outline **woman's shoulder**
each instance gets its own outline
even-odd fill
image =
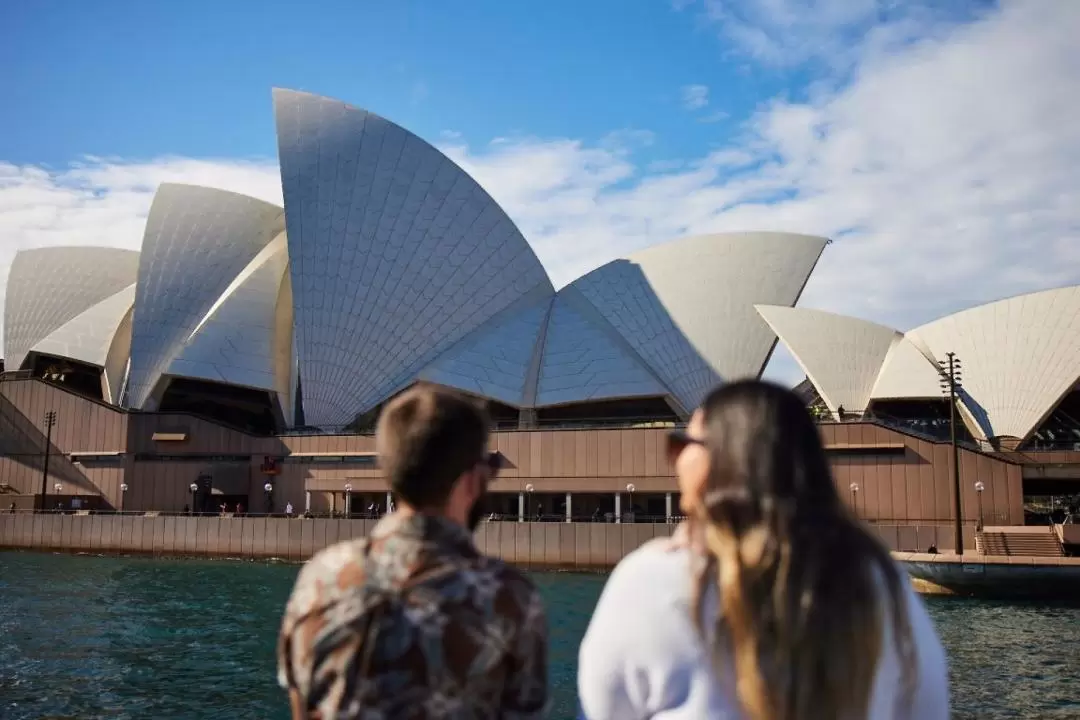
[[[623,607],[653,608],[658,604],[684,604],[692,594],[693,576],[693,555],[687,548],[674,546],[667,538],[658,538],[648,542],[626,555],[617,565],[610,576],[604,592],[619,595]]]

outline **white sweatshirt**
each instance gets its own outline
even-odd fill
[[[581,718],[588,720],[676,720],[735,719],[741,717],[732,679],[719,680],[709,660],[706,648],[691,620],[693,587],[690,551],[668,550],[665,543],[653,541],[635,551],[621,561],[606,584],[580,648],[578,678]],[[947,665],[941,642],[921,600],[906,582],[910,618],[917,664],[917,687],[912,702],[910,720],[947,720],[949,716]],[[900,685],[900,666],[889,623],[885,622],[885,654],[879,661],[868,719],[899,720],[895,711]]]

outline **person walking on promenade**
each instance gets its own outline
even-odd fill
[[[293,718],[418,720],[426,718],[544,718],[548,705],[546,614],[538,591],[524,574],[502,561],[479,554],[471,535],[485,511],[483,500],[498,467],[497,455],[486,452],[490,423],[486,412],[466,396],[443,388],[419,384],[388,403],[376,426],[376,449],[380,465],[398,502],[397,511],[379,520],[369,537],[337,544],[318,553],[301,570],[285,611],[278,644],[278,680],[289,693]]]
[[[946,720],[949,716],[946,657],[931,620],[905,574],[873,532],[853,515],[837,493],[818,431],[807,409],[794,393],[766,382],[742,381],[712,391],[685,430],[671,433],[668,448],[680,488],[682,512],[688,517],[671,539],[652,541],[624,558],[609,578],[580,647],[578,677],[581,716],[590,720],[745,718],[752,720],[883,719]]]

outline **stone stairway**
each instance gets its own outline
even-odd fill
[[[1041,557],[1064,557],[1064,552],[1058,537],[1046,527],[1034,526],[1030,527],[1011,527],[1006,530],[998,530],[990,528],[976,534],[976,547],[979,553],[985,555]]]

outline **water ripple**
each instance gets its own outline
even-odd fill
[[[0,718],[14,720],[44,717],[123,720],[139,718],[288,720],[285,696],[275,683],[274,652],[280,614],[298,567],[266,563],[85,557],[0,551]],[[1080,718],[1080,657],[1080,608],[1055,605],[932,599],[928,603],[950,655],[955,718]],[[577,647],[604,582],[603,576],[540,573],[535,577],[549,605],[551,680],[555,697],[554,718],[573,718]]]

